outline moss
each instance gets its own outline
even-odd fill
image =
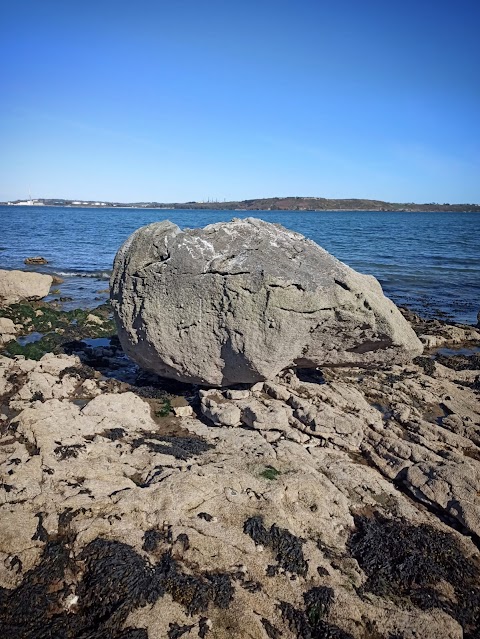
[[[172,408],[170,399],[165,399],[160,409],[156,411],[155,412],[155,416],[160,417],[165,417],[169,415],[171,411]]]
[[[271,466],[267,466],[260,474],[260,476],[268,480],[276,480],[281,473],[278,470]]]

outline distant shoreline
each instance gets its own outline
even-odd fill
[[[480,204],[474,204],[426,203],[422,204],[410,203],[393,203],[376,200],[358,199],[336,199],[301,197],[288,197],[284,198],[263,198],[239,201],[219,202],[201,202],[195,201],[180,203],[140,202],[131,203],[94,200],[90,201],[63,199],[40,199],[24,201],[20,200],[0,203],[1,206],[44,207],[103,209],[164,210],[194,210],[244,212],[266,211],[330,212],[346,212],[350,211],[367,212],[480,212]]]
[[[33,209],[54,208],[70,208],[75,210],[90,209],[102,211],[115,209],[136,211],[140,210],[189,211],[212,211],[237,213],[249,212],[253,213],[258,212],[287,212],[310,213],[339,213],[352,212],[375,213],[394,213],[398,212],[407,213],[442,213],[446,212],[455,213],[480,213],[480,206],[460,208],[456,207],[447,208],[415,209],[364,209],[356,208],[334,209],[294,209],[274,208],[262,209],[258,208],[254,209],[241,209],[219,208],[197,207],[185,207],[177,206],[165,207],[147,206],[109,205],[102,207],[91,205],[45,205],[41,204],[31,205],[10,205],[0,202],[0,206],[7,207],[16,207]]]

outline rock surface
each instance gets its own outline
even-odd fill
[[[14,270],[0,270],[0,306],[11,304],[23,300],[40,299],[48,295],[53,280],[51,276],[44,274]]]
[[[138,383],[124,383],[86,366],[77,356],[48,354],[38,361],[0,358],[0,635],[14,639],[50,637],[87,637],[107,639],[310,639],[317,637],[344,639],[474,639],[480,632],[479,474],[480,470],[480,363],[477,356],[419,357],[412,363],[383,370],[353,368],[285,371],[272,381],[223,390],[177,385],[179,396],[159,412],[165,379],[139,377]],[[103,360],[91,352],[88,362]],[[426,335],[429,326],[418,327]]]
[[[14,339],[17,332],[17,329],[14,323],[11,319],[4,317],[0,317],[0,346],[2,346],[10,341]]]
[[[395,305],[385,297],[376,279],[356,272],[337,260],[313,242],[280,226],[249,218],[182,232],[177,226],[167,221],[140,228],[122,246],[116,256],[111,283],[111,297],[122,345],[129,356],[146,369],[161,375],[187,382],[221,386],[271,379],[287,366],[315,367],[321,365],[344,366],[366,366],[406,362],[422,352],[422,345]]]

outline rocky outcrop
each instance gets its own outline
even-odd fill
[[[406,362],[423,350],[414,332],[393,303],[385,297],[376,279],[356,272],[337,260],[313,242],[279,226],[251,218],[184,231],[167,221],[138,229],[123,245],[116,256],[111,283],[111,297],[121,342],[126,352],[144,368],[164,376],[188,382],[221,386],[272,379],[282,370],[290,366],[368,366]]]
[[[3,306],[25,300],[31,300],[40,299],[48,295],[51,286],[53,281],[51,276],[44,274],[14,270],[0,270],[0,306]]]
[[[177,384],[177,397],[172,397],[172,382],[142,375],[136,383],[123,383],[84,365],[77,356],[47,354],[38,361],[0,357],[0,633],[13,639],[49,636],[92,636],[108,639],[198,638],[205,639],[310,639],[314,637],[459,639],[480,633],[479,475],[480,443],[479,367],[476,355],[417,359],[412,363],[383,370],[350,368],[314,370],[290,369],[270,381],[224,389],[203,389]]]

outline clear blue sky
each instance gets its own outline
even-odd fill
[[[406,202],[480,202],[480,2],[476,0],[240,0],[128,0],[2,0],[0,4],[0,200],[34,196],[136,201],[140,200],[177,201],[298,195],[375,198]]]

